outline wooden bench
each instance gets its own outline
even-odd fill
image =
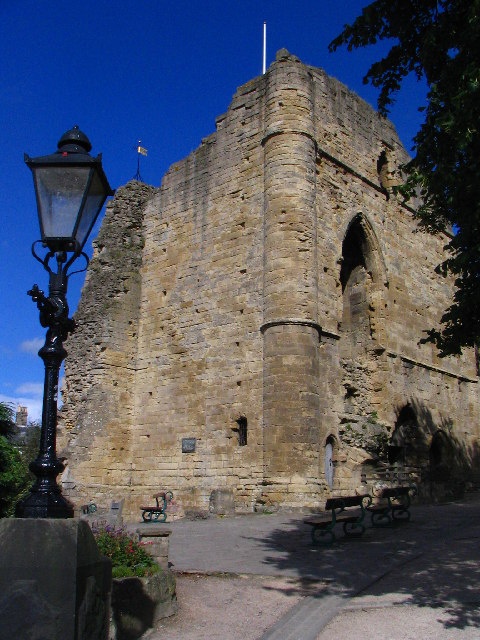
[[[371,523],[373,527],[381,527],[390,526],[395,523],[400,522],[408,522],[411,516],[410,511],[411,498],[416,492],[414,487],[410,486],[401,486],[397,487],[390,487],[381,489],[375,497],[379,502],[370,504],[367,508],[371,515]]]
[[[166,511],[168,503],[172,501],[173,497],[173,493],[170,491],[156,493],[153,497],[156,501],[156,506],[144,506],[140,507],[142,514],[143,521],[147,523],[152,522],[165,522],[167,517]]]
[[[332,544],[336,539],[334,528],[337,523],[342,523],[345,536],[352,537],[360,537],[366,529],[363,523],[366,513],[365,509],[371,501],[370,495],[362,495],[328,498],[325,505],[325,513],[314,515],[305,519],[304,523],[312,526],[311,535],[313,544]]]

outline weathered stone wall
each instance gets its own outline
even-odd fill
[[[122,497],[132,483],[132,430],[134,415],[135,378],[141,287],[141,269],[144,240],[142,228],[145,204],[157,190],[137,182],[132,182],[117,192],[115,199],[108,205],[101,231],[94,243],[94,255],[90,263],[79,306],[75,316],[77,330],[66,344],[68,355],[65,365],[65,382],[63,393],[66,403],[60,416],[59,445],[67,457],[67,468],[64,473],[65,487],[77,504],[91,500],[104,504],[116,497]]]
[[[217,134],[207,139],[194,154],[171,169],[164,179],[157,205],[157,214],[146,217],[142,299],[139,333],[134,463],[139,496],[153,494],[157,488],[170,488],[181,495],[182,507],[208,508],[210,493],[220,487],[229,487],[237,493],[239,502],[251,508],[254,489],[262,480],[262,345],[259,330],[262,321],[261,284],[263,269],[262,244],[259,240],[263,195],[258,186],[262,179],[261,150],[258,127],[259,105],[247,87],[236,98],[227,116],[219,120]],[[238,422],[242,417],[247,420],[248,446],[238,446]],[[182,453],[183,438],[196,438],[195,452]]]
[[[63,441],[77,500],[126,498],[126,515],[138,517],[138,507],[162,488],[174,491],[178,510],[209,509],[211,496],[233,494],[237,509],[250,510],[260,505],[313,506],[331,491],[352,491],[377,480],[389,464],[379,444],[389,439],[391,463],[427,486],[448,458],[455,482],[462,482],[477,450],[479,409],[475,361],[470,351],[462,359],[439,360],[431,346],[418,344],[425,330],[436,324],[451,298],[452,284],[434,274],[446,239],[418,233],[410,210],[392,194],[399,166],[407,157],[391,124],[335,80],[282,51],[266,74],[239,88],[226,114],[217,119],[217,130],[190,156],[171,167],[158,191],[134,182],[120,190],[106,215],[77,316],[79,330],[68,342]],[[326,444],[333,449],[334,477],[329,487],[325,473]]]

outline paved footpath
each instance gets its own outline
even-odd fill
[[[180,613],[172,619],[165,620],[148,635],[149,640],[287,640],[337,640],[344,637],[354,640],[480,640],[480,494],[462,502],[411,507],[412,521],[392,528],[368,529],[361,539],[344,539],[340,528],[338,540],[331,548],[311,547],[310,528],[302,523],[302,515],[266,515],[252,514],[202,520],[181,520],[164,525],[172,530],[169,559],[177,577]]]

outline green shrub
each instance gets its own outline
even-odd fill
[[[13,444],[5,437],[0,435],[0,518],[13,516],[16,504],[26,493],[31,484],[31,480],[27,464]]]
[[[152,575],[156,573],[161,569],[152,556],[145,550],[141,544],[135,540],[123,529],[116,529],[107,525],[107,526],[93,530],[97,545],[101,553],[109,558],[112,562],[112,573],[113,577],[143,577]]]

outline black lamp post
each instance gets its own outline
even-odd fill
[[[59,372],[62,362],[67,354],[62,343],[74,329],[74,321],[70,318],[66,294],[70,267],[79,256],[83,256],[88,266],[88,259],[83,248],[107,197],[113,194],[102,167],[101,156],[94,158],[89,155],[92,146],[86,135],[76,126],[63,135],[58,144],[58,151],[50,155],[34,158],[25,155],[25,161],[33,174],[41,233],[41,239],[33,244],[32,253],[49,274],[49,294],[47,298],[36,284],[28,292],[40,311],[40,324],[47,329],[45,344],[38,352],[45,365],[44,390],[40,444],[38,456],[29,466],[36,478],[28,496],[16,506],[16,518],[73,518],[73,506],[62,494],[56,478],[65,467],[56,455],[57,403]],[[47,251],[43,259],[36,254],[35,247],[40,242]],[[49,262],[55,260],[52,270]]]

